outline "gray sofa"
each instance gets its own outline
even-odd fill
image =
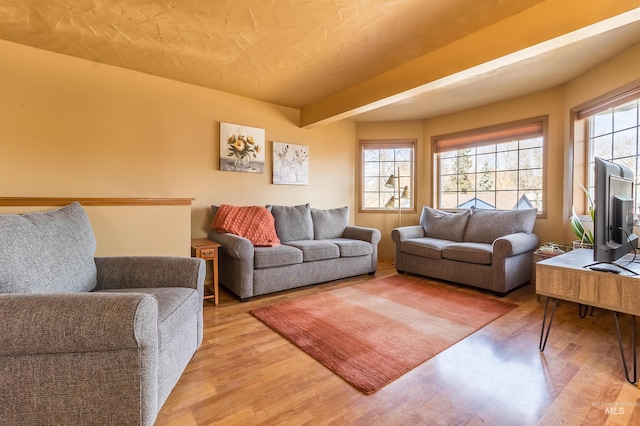
[[[0,215],[0,425],[61,424],[84,424],[153,425],[159,410],[202,341],[203,323],[202,310],[205,267],[202,259],[169,257],[114,257],[94,258],[96,243],[90,223],[82,207],[76,203],[53,211],[20,215]]]
[[[392,231],[392,238],[395,245],[395,259],[397,271],[401,273],[407,272],[482,288],[501,295],[531,280],[533,276],[533,251],[540,245],[536,235],[532,233],[537,211],[533,209],[521,210],[492,210],[476,209],[455,213],[444,212],[425,206],[422,212],[419,225],[397,228]]]
[[[255,247],[249,239],[234,234],[211,231],[207,238],[222,244],[219,254],[219,277],[220,283],[237,295],[242,301],[246,301],[252,297],[313,284],[364,274],[374,274],[377,268],[378,245],[381,235],[377,229],[354,226],[348,226],[348,207],[324,210],[312,208],[307,204],[296,206],[267,206],[274,218],[276,232],[281,244],[271,247]],[[215,219],[218,207],[212,206],[213,216]]]

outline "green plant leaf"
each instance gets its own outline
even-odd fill
[[[572,215],[570,221],[574,234],[579,238],[581,242],[589,244],[594,244],[594,237],[592,231],[589,229],[584,227],[581,222],[579,217],[575,211],[574,207],[572,207]],[[594,222],[595,216],[595,211],[592,198],[591,197],[588,190],[585,187],[580,181],[576,179],[577,183],[583,191],[587,198],[588,204],[588,209],[587,213],[590,218],[592,222]]]
[[[586,242],[593,245],[594,243],[594,236],[592,232],[588,229],[586,231]]]
[[[571,226],[574,232],[577,237],[582,239],[582,238],[584,234],[584,228],[577,214],[576,213],[574,208],[572,208],[572,215],[570,220]]]
[[[586,189],[580,181],[576,180],[576,181],[581,188],[585,194],[587,198],[589,206],[588,210],[591,212],[593,211],[593,201],[588,190]]]
[[[589,229],[584,227],[581,221],[574,208],[572,206],[572,215],[570,219],[570,223],[573,231],[575,235],[579,238],[582,243],[593,244],[594,240],[593,233]]]

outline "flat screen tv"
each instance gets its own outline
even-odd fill
[[[633,234],[634,216],[634,181],[633,172],[627,167],[595,157],[594,220],[594,261],[598,263],[613,263],[629,252],[636,249],[638,245],[638,237]]]

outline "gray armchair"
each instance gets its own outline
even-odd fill
[[[93,258],[95,242],[90,224],[81,205],[75,204],[50,212],[19,215],[0,215],[0,424],[153,424],[158,412],[202,341],[202,304],[205,267],[202,259],[170,257],[127,257]]]

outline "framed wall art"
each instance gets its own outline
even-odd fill
[[[230,171],[254,173],[264,173],[264,166],[265,130],[263,129],[235,124],[220,122],[220,171]]]
[[[309,150],[308,146],[273,141],[273,184],[308,185],[309,173]]]

